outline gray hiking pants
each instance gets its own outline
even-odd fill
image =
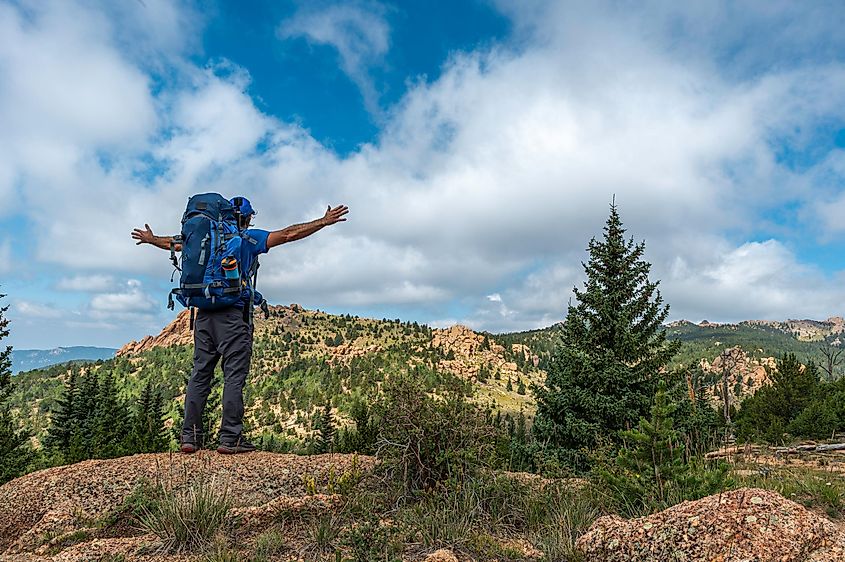
[[[202,444],[202,415],[211,387],[215,366],[221,357],[224,380],[222,403],[223,412],[219,433],[220,443],[234,443],[242,435],[244,408],[243,399],[243,389],[249,369],[252,351],[252,327],[245,321],[242,310],[234,307],[211,311],[198,310],[194,328],[194,355],[193,370],[186,389],[182,442]]]

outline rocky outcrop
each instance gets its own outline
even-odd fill
[[[578,539],[576,546],[585,556],[586,562],[660,562],[673,561],[696,562],[819,562],[845,559],[845,537],[832,522],[773,492],[759,489],[745,488],[693,501],[684,502],[654,515],[632,520],[609,516],[598,519],[586,534]]]
[[[466,326],[456,325],[446,329],[436,329],[432,331],[432,347],[441,349],[448,358],[441,361],[441,365],[448,370],[463,378],[472,378],[477,376],[483,366],[492,371],[498,370],[503,377],[519,377],[519,368],[515,362],[506,360],[504,347],[495,342],[490,337],[475,332]],[[516,354],[523,354],[524,358],[536,366],[540,359],[531,352],[527,346],[520,344],[513,344],[512,351]]]
[[[428,555],[424,560],[424,562],[458,562],[457,558],[452,551],[445,549],[440,549]]]
[[[156,347],[166,347],[193,344],[193,334],[190,327],[190,311],[186,309],[179,312],[174,320],[169,324],[156,336],[149,335],[138,341],[131,341],[118,350],[114,355],[119,356],[129,356],[150,350]],[[256,333],[264,330],[269,323],[274,322],[286,327],[296,327],[296,317],[305,311],[299,304],[292,304],[288,306],[269,306],[271,322],[264,318],[263,312],[256,311],[255,320]]]
[[[168,347],[178,345],[185,345],[193,343],[192,333],[190,329],[190,318],[189,311],[186,309],[178,313],[175,319],[169,324],[156,336],[145,336],[141,341],[131,341],[119,349],[115,355],[119,356],[132,355],[149,350],[155,347]]]
[[[142,482],[164,485],[167,490],[174,490],[202,478],[227,491],[234,502],[233,514],[242,519],[246,528],[260,529],[281,508],[298,511],[325,511],[338,503],[334,497],[318,494],[331,477],[336,479],[345,474],[368,474],[375,460],[370,457],[351,455],[320,455],[308,457],[261,452],[228,456],[203,451],[194,455],[146,454],[107,460],[91,460],[71,465],[52,468],[29,474],[0,486],[0,562],[22,559],[29,554],[45,554],[45,537],[58,537],[70,533],[89,532],[94,549],[102,520],[120,506]],[[108,539],[130,539],[138,533],[130,528],[129,537],[119,534]],[[138,546],[135,541],[125,540],[121,544],[127,548]],[[121,552],[128,559],[136,560],[131,552]],[[310,490],[305,481],[313,482]]]
[[[733,403],[739,402],[744,398],[752,395],[758,390],[771,382],[770,373],[776,369],[776,359],[772,357],[754,358],[748,355],[742,348],[737,346],[725,350],[711,362],[703,358],[699,364],[702,371],[715,375],[719,381],[727,373],[728,382],[727,386]],[[714,400],[721,400],[721,384],[716,384],[710,388]]]

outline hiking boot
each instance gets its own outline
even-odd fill
[[[182,442],[180,446],[180,451],[185,454],[192,454],[199,450],[199,447],[195,443],[187,442]]]
[[[243,438],[239,438],[233,443],[221,442],[217,450],[218,453],[223,454],[229,454],[248,453],[256,450],[256,446],[250,442]]]

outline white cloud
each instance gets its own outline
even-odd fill
[[[78,275],[71,277],[66,277],[58,280],[56,284],[56,289],[63,291],[67,291],[97,293],[107,292],[116,288],[117,283],[112,275],[96,274],[98,275]]]
[[[274,302],[303,302],[318,307],[405,307],[491,330],[529,329],[562,319],[590,236],[599,236],[614,193],[630,235],[648,241],[649,258],[674,317],[721,319],[840,313],[837,281],[809,268],[781,242],[746,243],[768,212],[791,204],[800,225],[831,237],[840,231],[845,203],[841,154],[835,153],[806,170],[790,170],[779,158],[778,147],[813,144],[807,133],[823,122],[845,119],[845,66],[800,45],[806,39],[823,51],[841,48],[841,34],[815,8],[804,13],[784,3],[732,17],[728,4],[671,9],[650,3],[643,12],[624,13],[598,3],[523,2],[503,4],[518,28],[518,50],[504,45],[452,56],[435,82],[414,81],[403,99],[384,114],[384,129],[377,140],[344,159],[318,143],[303,128],[263,115],[248,94],[249,71],[224,60],[200,69],[179,57],[193,47],[170,26],[159,41],[152,29],[168,10],[191,15],[166,3],[146,1],[156,13],[136,17],[132,34],[146,39],[137,52],[115,39],[115,26],[127,16],[70,2],[45,3],[26,21],[20,9],[0,2],[0,79],[0,123],[0,204],[18,190],[24,195],[37,260],[64,266],[66,278],[56,285],[68,290],[98,276],[146,275],[164,280],[171,274],[166,252],[132,243],[128,232],[148,221],[158,235],[175,233],[188,195],[197,191],[243,192],[259,210],[257,227],[271,229],[320,217],[328,204],[349,204],[349,221],[263,256],[258,286]],[[319,10],[304,8],[278,29],[281,37],[299,37],[338,48],[344,70],[365,89],[373,88],[369,72],[391,46],[384,10],[360,3]],[[102,318],[133,314],[145,317],[159,305],[140,287],[107,288],[84,311]],[[759,47],[780,31],[802,56],[776,65],[784,56]],[[155,95],[150,90],[149,65],[164,65],[178,78]],[[742,58],[724,63],[723,37]],[[450,311],[457,304],[471,310],[463,316]],[[766,33],[751,42],[748,28]]]
[[[16,316],[26,317],[30,319],[54,319],[61,317],[61,311],[55,307],[51,305],[24,300],[20,300],[13,303],[10,309]]]
[[[280,24],[276,34],[283,39],[303,37],[313,44],[333,46],[338,52],[343,70],[360,89],[369,110],[373,113],[378,113],[378,93],[368,71],[374,66],[380,64],[390,45],[390,28],[385,18],[385,7],[379,3],[374,1],[361,1],[328,6],[323,8],[304,7],[291,17]]]
[[[663,293],[668,302],[672,303],[672,317],[700,320],[738,321],[748,319],[823,318],[840,313],[845,293],[841,278],[830,278],[816,268],[801,263],[795,254],[775,239],[762,242],[750,242],[734,248],[724,244],[713,247],[706,254],[697,256],[699,263],[693,263],[685,256],[678,256],[664,279]]]
[[[90,302],[91,315],[96,319],[111,318],[120,318],[139,314],[148,315],[157,311],[159,307],[159,302],[143,291],[142,284],[136,280],[128,280],[122,291],[95,295]]]

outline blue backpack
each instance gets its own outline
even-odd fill
[[[168,308],[172,310],[174,306],[173,297],[186,307],[208,310],[214,310],[230,306],[240,301],[245,290],[249,292],[249,306],[244,306],[245,316],[252,314],[252,306],[260,296],[255,290],[254,285],[257,276],[258,260],[254,260],[250,271],[241,271],[241,248],[246,233],[240,230],[237,211],[227,199],[217,193],[196,194],[189,199],[182,221],[181,235],[174,237],[171,243],[171,259],[176,269],[181,271],[179,287],[172,290],[168,299]],[[175,244],[181,244],[181,268],[176,255]]]

